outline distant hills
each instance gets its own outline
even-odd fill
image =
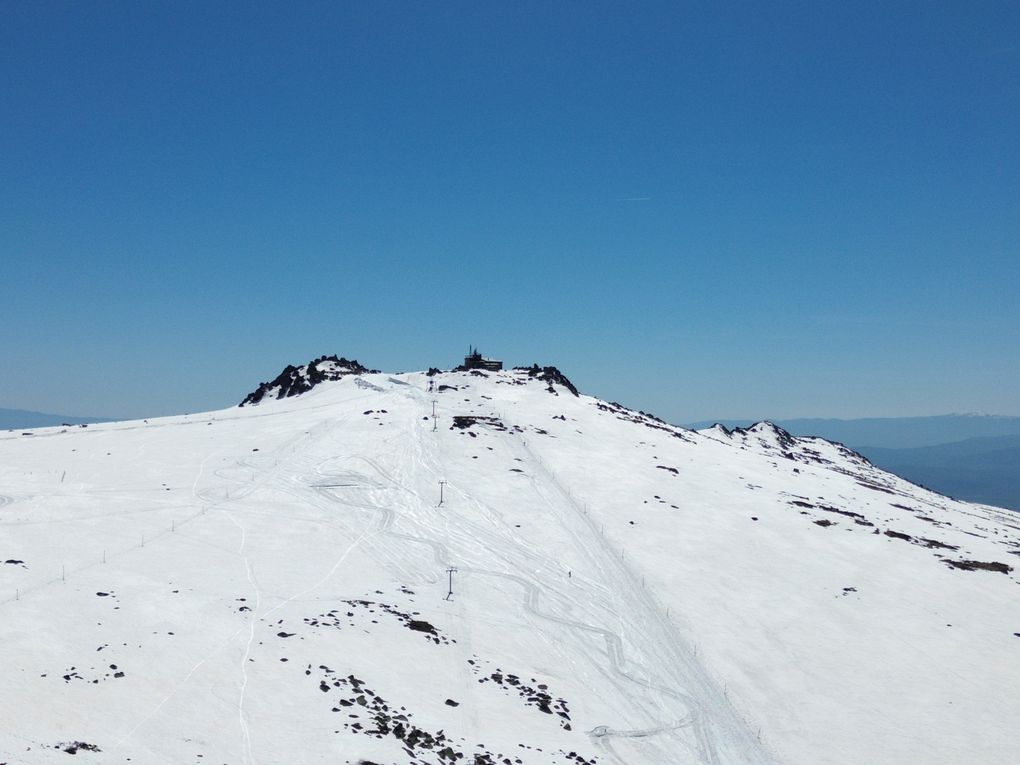
[[[797,436],[816,435],[843,443],[861,453],[876,465],[911,481],[956,498],[1020,510],[1020,417],[966,414],[953,414],[929,417],[841,419],[808,419],[774,420],[776,424]],[[728,427],[748,427],[754,420],[721,420]],[[696,429],[710,426],[713,422],[706,421],[687,425]]]
[[[938,416],[889,418],[835,419],[807,418],[781,420],[769,420],[795,435],[802,436],[815,435],[840,442],[852,447],[865,446],[898,449],[932,446],[971,439],[1020,434],[1020,417],[971,414],[951,414]],[[687,425],[694,429],[702,429],[718,422],[728,427],[747,427],[758,421],[750,419],[708,420]]]
[[[986,438],[975,438],[946,444],[908,449],[890,449],[875,447],[861,447],[856,449],[874,464],[917,483],[961,499],[1020,510],[1020,434]]]
[[[110,418],[78,417],[44,413],[26,410],[0,408],[0,430],[25,429],[59,426],[63,424],[74,425],[114,421]]]

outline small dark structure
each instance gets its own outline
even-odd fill
[[[503,367],[502,361],[493,359],[484,358],[476,348],[469,347],[469,355],[464,358],[463,370],[470,370],[475,369],[491,371],[501,371]]]

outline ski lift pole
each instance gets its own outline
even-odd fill
[[[452,575],[459,570],[455,567],[451,566],[447,568],[448,578],[448,593],[445,599],[448,601],[452,599],[453,592],[452,591]]]

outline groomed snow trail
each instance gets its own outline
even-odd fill
[[[380,521],[375,533],[394,540],[429,546],[435,562],[434,581],[448,567],[456,565],[459,576],[490,577],[514,583],[522,589],[522,606],[560,640],[565,631],[599,636],[603,642],[602,675],[627,695],[637,696],[649,721],[643,729],[618,729],[610,723],[594,726],[589,735],[618,764],[628,762],[613,746],[614,739],[642,739],[643,755],[657,758],[652,761],[727,765],[731,763],[770,763],[774,761],[753,738],[672,628],[664,613],[619,555],[611,549],[565,490],[515,434],[499,434],[500,446],[509,454],[520,454],[531,477],[532,500],[553,514],[591,566],[583,578],[563,577],[560,562],[525,547],[498,519],[499,513],[457,483],[448,484],[449,499],[438,513],[431,498],[424,498],[414,487],[437,483],[445,473],[436,434],[420,424],[428,402],[418,389],[402,391],[417,404],[417,412],[401,427],[402,433],[391,441],[404,474],[394,475],[367,456],[350,457],[338,474],[335,459],[329,485],[311,484],[320,494],[349,507],[356,506],[379,513]],[[441,517],[444,542],[433,535],[396,531],[396,520],[418,519],[417,527],[436,528]],[[466,547],[505,564],[501,569],[464,564]],[[592,621],[564,618],[556,614],[583,603]],[[362,489],[367,501],[341,500],[333,493],[338,490],[349,495],[352,488]],[[531,577],[523,572],[557,572],[555,576]],[[617,631],[604,625],[614,622],[622,626]],[[324,461],[314,469],[322,477]],[[355,463],[368,468],[368,473],[355,469]],[[390,553],[395,560],[401,558],[400,550]],[[552,583],[566,580],[566,588]]]
[[[616,600],[627,610],[619,615],[619,621],[630,626],[627,645],[639,663],[632,672],[623,672],[634,682],[673,698],[685,705],[687,714],[675,720],[666,719],[661,724],[638,730],[617,730],[609,726],[601,726],[591,732],[607,752],[616,755],[612,743],[615,738],[632,739],[667,734],[679,739],[678,743],[697,753],[697,761],[714,765],[734,762],[771,763],[774,759],[754,738],[728,702],[720,688],[708,676],[693,651],[679,635],[667,617],[665,608],[657,603],[640,578],[627,563],[623,551],[613,550],[584,509],[525,443],[520,447],[530,458],[529,463],[536,476],[536,490],[546,498],[548,507],[557,512],[563,526],[570,529],[603,581],[615,583],[621,596]],[[693,744],[681,729],[689,727],[694,737]]]

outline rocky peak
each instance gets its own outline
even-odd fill
[[[325,355],[299,367],[288,365],[273,381],[261,383],[256,390],[248,394],[238,406],[259,404],[266,397],[281,399],[299,395],[310,390],[321,382],[338,380],[345,376],[375,373],[379,371],[366,368],[356,360],[349,360],[343,357]]]
[[[556,384],[563,386],[575,396],[579,395],[578,390],[564,374],[554,366],[539,367],[537,362],[530,367],[515,367],[514,372],[524,372],[530,377],[547,383],[549,392],[557,393],[554,386]]]

